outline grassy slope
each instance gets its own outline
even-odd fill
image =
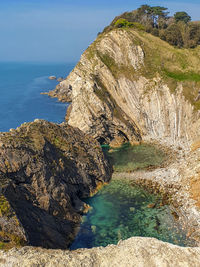
[[[145,66],[136,73],[131,66],[127,68],[127,66],[118,66],[108,54],[100,54],[96,48],[98,43],[107,33],[100,34],[95,42],[90,46],[86,52],[88,59],[91,60],[95,54],[106,64],[116,78],[120,75],[124,75],[131,80],[136,79],[141,75],[151,79],[159,74],[168,85],[171,91],[174,92],[178,83],[183,83],[183,94],[194,106],[196,110],[200,108],[200,101],[196,102],[194,101],[200,89],[200,45],[194,49],[183,49],[175,48],[159,38],[145,32],[134,29],[126,28],[128,29],[114,29],[114,31],[127,31],[134,44],[141,45],[145,53]]]

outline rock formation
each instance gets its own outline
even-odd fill
[[[197,97],[200,86],[200,52],[199,47],[192,50],[174,48],[158,38],[142,31],[128,28],[124,29],[116,29],[100,34],[97,39],[83,54],[80,61],[70,75],[48,94],[64,102],[72,102],[67,112],[66,118],[69,125],[56,125],[42,121],[26,124],[16,130],[0,135],[0,176],[3,189],[0,198],[0,209],[2,205],[0,216],[0,223],[1,229],[8,229],[10,220],[16,220],[15,228],[6,238],[11,239],[14,231],[18,232],[19,242],[27,242],[35,246],[66,248],[77,230],[73,227],[80,221],[80,215],[84,208],[84,204],[80,199],[93,193],[97,185],[109,181],[111,170],[101,152],[99,144],[90,137],[80,132],[88,134],[101,143],[110,143],[117,145],[126,141],[137,143],[143,140],[151,141],[155,140],[164,142],[167,146],[174,145],[181,151],[176,162],[162,170],[156,170],[145,173],[130,174],[128,178],[142,181],[148,185],[157,182],[157,190],[163,189],[165,194],[175,195],[172,200],[180,200],[182,212],[191,220],[193,226],[199,226],[199,210],[193,208],[195,200],[200,205],[199,197],[196,188],[199,184],[200,115],[199,111],[200,103]],[[28,248],[14,249],[7,252],[0,252],[0,265],[5,266],[127,266],[199,266],[200,252],[199,248],[181,248],[149,238],[139,238],[135,237],[125,241],[121,241],[117,246],[112,245],[105,248],[82,249],[74,252]],[[199,241],[199,231],[194,231],[194,236]],[[188,152],[192,143],[194,152]],[[0,231],[0,238],[5,237]],[[184,207],[191,209],[187,212]]]
[[[196,112],[199,108],[199,101],[194,101],[200,87],[198,74],[200,70],[199,47],[195,51],[189,50],[182,50],[171,46],[158,38],[146,33],[132,29],[115,29],[105,33],[100,34],[97,39],[85,52],[82,56],[80,61],[68,77],[68,78],[60,83],[55,90],[50,92],[49,95],[55,97],[62,101],[71,101],[72,104],[68,111],[67,118],[69,124],[91,135],[102,143],[109,142],[117,138],[125,141],[138,142],[142,139],[148,140],[168,138],[170,143],[183,145],[183,140],[188,147],[190,142],[199,138],[200,116],[198,112]]]
[[[52,80],[56,80],[57,79],[56,76],[49,76],[49,79]]]
[[[190,267],[199,267],[200,257],[200,248],[186,248],[180,247],[151,238],[134,237],[124,241],[120,241],[118,245],[111,245],[105,248],[80,249],[72,252],[68,251],[54,250],[46,250],[39,248],[36,249],[25,247],[21,250],[13,249],[7,252],[0,252],[0,267],[19,267],[23,266],[30,267],[38,266],[43,267],[47,266],[52,267],[57,266],[62,267],[66,267],[70,266],[75,267],[106,267],[110,266],[115,267],[119,266],[124,267],[130,266],[131,267],[175,267],[179,266]]]
[[[35,122],[22,124],[24,125],[8,133],[0,133],[0,183],[1,187],[0,198],[0,245],[9,247],[8,244],[12,245],[29,244],[35,246],[41,246],[49,248],[67,248],[77,230],[76,227],[80,221],[81,215],[86,207],[81,198],[91,196],[99,185],[109,181],[111,174],[111,168],[105,159],[100,146],[97,142],[90,137],[83,134],[79,129],[66,125],[58,125],[37,119]]]

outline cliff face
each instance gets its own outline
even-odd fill
[[[145,139],[161,139],[166,138],[172,143],[181,143],[184,139],[185,145],[189,145],[191,141],[199,138],[200,114],[198,111],[200,105],[199,100],[195,102],[200,86],[200,61],[199,57],[200,53],[200,49],[192,50],[177,49],[169,45],[160,39],[146,33],[128,29],[116,29],[106,33],[100,34],[96,41],[88,48],[82,56],[80,61],[67,79],[60,83],[54,91],[50,92],[50,95],[58,98],[63,101],[67,101],[71,100],[72,104],[68,111],[67,118],[69,124],[76,127],[89,134],[101,142],[111,142],[128,140],[133,143]]]
[[[70,126],[59,126],[55,124],[40,120],[31,123],[27,123],[9,133],[0,133],[0,186],[1,190],[0,203],[0,245],[6,247],[8,243],[15,245],[19,245],[25,243],[36,246],[41,246],[49,248],[66,248],[73,239],[79,222],[86,206],[81,200],[81,198],[91,196],[99,185],[109,181],[112,171],[106,160],[98,143],[90,137],[84,135],[79,129],[75,129]]]

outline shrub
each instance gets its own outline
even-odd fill
[[[119,28],[120,28],[124,27],[122,28],[126,27],[125,28],[129,27],[133,27],[133,23],[126,20],[126,19],[121,18],[117,20],[114,25]]]

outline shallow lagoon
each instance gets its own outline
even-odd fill
[[[111,148],[107,145],[102,146],[104,152],[110,160],[111,164],[113,165],[114,171],[119,172],[124,172],[134,171],[138,169],[143,169],[151,167],[157,167],[164,163],[166,161],[167,157],[166,153],[155,145],[149,144],[144,144],[132,146],[131,147],[130,143],[127,143],[118,148]]]
[[[92,207],[89,213],[84,216],[79,232],[71,246],[71,249],[84,248],[89,248],[99,246],[106,246],[110,244],[117,244],[119,240],[135,236],[150,237],[154,237],[158,239],[183,246],[194,246],[193,241],[187,238],[186,233],[178,222],[176,217],[174,217],[169,205],[163,202],[161,195],[153,194],[138,186],[134,185],[124,177],[120,180],[112,180],[109,185],[104,186],[94,197],[83,200]],[[115,171],[121,172],[132,171],[139,169],[144,169],[150,167],[156,167],[164,163],[167,158],[165,153],[157,147],[151,145],[145,144],[138,146],[130,146],[130,144],[124,144],[121,148],[111,149],[107,146],[103,148],[106,154],[110,159],[113,165]]]
[[[105,246],[109,244],[117,244],[119,240],[123,239],[123,240],[133,236],[154,237],[158,239],[183,246],[194,246],[193,242],[186,237],[186,232],[184,232],[176,219],[172,214],[169,206],[163,204],[161,196],[152,194],[137,186],[132,186],[129,182],[121,180],[114,180],[108,185],[103,187],[95,196],[85,200],[92,207],[88,214],[83,217],[83,221],[80,227],[80,230],[75,240],[71,246],[71,249],[84,248],[89,248],[99,246]]]

